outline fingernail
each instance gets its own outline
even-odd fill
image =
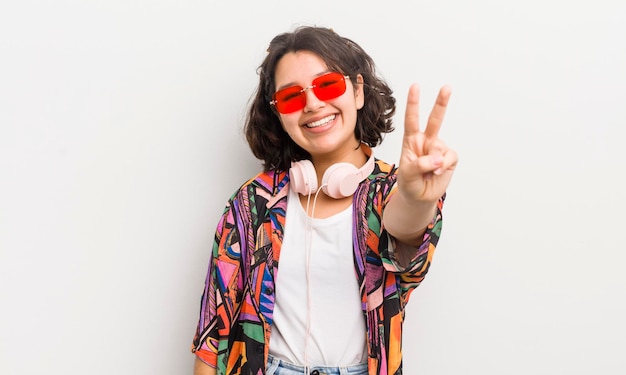
[[[443,172],[442,168],[437,168],[439,169],[436,169],[433,173],[436,175],[441,175]]]

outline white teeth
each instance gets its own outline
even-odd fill
[[[322,119],[306,124],[307,127],[312,128],[321,126],[335,119],[336,115],[332,114],[334,115],[331,115]]]

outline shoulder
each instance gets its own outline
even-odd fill
[[[254,191],[259,193],[275,195],[287,185],[288,180],[288,176],[286,172],[272,170],[260,172],[256,175],[247,181],[238,189],[238,193],[244,191]]]
[[[241,185],[234,193],[229,200],[230,203],[244,202],[248,202],[247,207],[253,206],[260,207],[265,206],[269,208],[273,206],[277,203],[286,200],[287,192],[288,180],[288,174],[283,171],[269,170],[271,171],[263,171],[254,176]]]
[[[397,168],[394,164],[390,164],[380,159],[376,159],[374,169],[368,178],[361,184],[362,188],[357,191],[359,195],[368,197],[368,201],[377,202],[382,204],[387,202],[388,199],[396,189],[397,173]]]
[[[370,179],[382,179],[391,177],[396,175],[397,169],[395,165],[388,163],[380,159],[376,159],[374,169],[370,176]]]
[[[397,168],[395,165],[387,163],[384,161],[376,158],[374,169],[370,175],[368,179],[370,185],[383,185],[391,187],[395,184],[397,177]]]

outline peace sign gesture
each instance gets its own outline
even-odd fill
[[[440,90],[424,131],[420,131],[419,120],[419,87],[414,84],[409,91],[406,110],[402,150],[397,175],[398,190],[387,205],[383,215],[384,224],[389,233],[399,241],[417,247],[421,242],[426,227],[433,217],[438,200],[446,191],[457,163],[458,157],[455,151],[448,148],[438,136],[443,120],[450,96],[450,87],[444,87]],[[409,254],[407,260],[414,255]]]
[[[438,135],[444,118],[451,92],[450,88],[445,86],[440,89],[438,96],[429,117],[424,131],[420,131],[419,120],[419,85],[413,84],[409,91],[405,116],[404,133],[398,173],[398,193],[402,195],[404,201],[408,203],[421,203],[436,202],[445,192],[449,184],[458,160],[457,152],[448,148]]]

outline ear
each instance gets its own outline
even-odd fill
[[[360,110],[364,105],[364,80],[362,75],[361,74],[357,74],[356,79],[356,85],[354,85],[355,97],[356,104],[357,110]]]

